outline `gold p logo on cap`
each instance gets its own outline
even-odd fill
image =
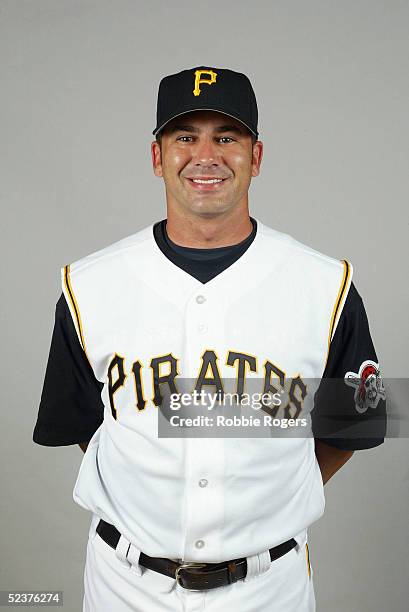
[[[196,96],[199,96],[201,92],[200,88],[200,84],[206,84],[210,85],[216,82],[217,73],[211,70],[195,70],[195,87],[192,93]],[[211,79],[202,78],[202,75],[209,75]]]

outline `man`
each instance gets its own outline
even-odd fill
[[[74,500],[92,513],[85,569],[84,611],[168,611],[177,610],[302,612],[316,609],[307,540],[307,528],[323,514],[324,505],[323,485],[356,451],[383,443],[385,406],[378,365],[362,301],[352,283],[352,266],[321,254],[250,217],[248,195],[251,179],[259,175],[264,146],[258,139],[256,99],[249,79],[239,72],[201,66],[163,78],[159,87],[156,134],[151,150],[154,174],[165,181],[167,218],[62,269],[62,286],[34,441],[49,446],[79,443],[85,453],[74,489]],[[160,416],[168,426],[172,419],[162,410],[166,391],[180,397],[185,382],[205,402],[204,389],[219,393],[219,403],[213,414],[223,415],[222,399],[230,382],[241,402],[246,389],[284,392],[289,382],[288,405],[272,406],[263,400],[263,413],[289,422],[302,415],[311,434],[286,435],[270,434],[243,437],[230,432],[195,436],[186,431],[164,436]],[[365,380],[377,381],[379,392],[369,405]],[[322,379],[314,401],[306,382]],[[184,412],[196,415],[201,404]]]

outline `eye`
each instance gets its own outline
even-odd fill
[[[192,136],[181,136],[177,138],[178,141],[187,142],[191,142],[192,140]]]
[[[220,137],[220,139],[218,140],[223,141],[223,140],[226,141],[233,142],[234,140],[233,138],[229,137]]]

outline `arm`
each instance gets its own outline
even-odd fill
[[[322,440],[315,439],[315,452],[322,476],[324,485],[353,455],[353,451],[343,450],[330,446],[321,441]]]
[[[314,401],[315,405],[311,415],[312,419],[312,429],[315,440],[315,452],[324,484],[350,459],[354,451],[371,448],[382,444],[386,430],[386,400],[380,401],[377,409],[369,410],[364,413],[357,411],[356,406],[355,388],[345,383],[346,373],[353,372],[358,376],[362,364],[369,360],[374,363],[378,361],[371,337],[364,305],[353,283],[352,283],[334,336],[331,342],[326,366]]]
[[[38,444],[49,446],[62,446],[82,443],[84,452],[89,441],[102,422],[104,406],[101,397],[103,383],[97,380],[80,342],[65,296],[61,294],[56,306],[54,327],[37,419],[33,434],[33,441]]]

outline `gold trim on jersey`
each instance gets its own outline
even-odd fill
[[[311,576],[311,570],[310,563],[309,550],[308,543],[306,543],[306,554],[307,566],[309,579]]]
[[[64,268],[64,281],[67,292],[70,299],[71,304],[73,312],[74,312],[77,326],[82,346],[85,354],[91,366],[91,364],[87,352],[83,333],[83,329],[81,320],[80,311],[72,287],[70,277],[70,265],[66,265]]]
[[[339,310],[344,297],[346,289],[349,285],[349,281],[351,272],[351,267],[349,263],[345,260],[343,260],[344,267],[343,276],[342,280],[334,306],[331,318],[330,327],[328,337],[328,343],[327,360],[328,358],[329,350]]]

